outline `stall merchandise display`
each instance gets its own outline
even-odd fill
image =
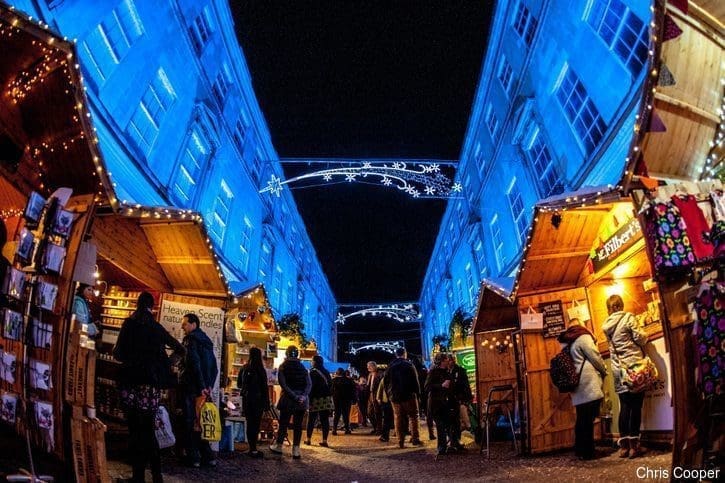
[[[714,281],[702,282],[695,304],[696,322],[694,332],[696,340],[698,363],[698,385],[703,396],[723,395],[723,378],[725,378],[725,352],[723,344],[725,344],[725,283]]]

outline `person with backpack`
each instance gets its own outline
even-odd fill
[[[571,399],[576,411],[575,434],[575,454],[579,459],[586,460],[595,458],[594,431],[594,421],[599,412],[600,405],[604,397],[602,386],[607,371],[603,360],[597,348],[596,342],[591,332],[576,319],[571,319],[570,324],[566,331],[559,335],[558,341],[565,345],[561,352],[569,353],[574,370],[578,377],[578,383],[571,391]]]
[[[253,458],[263,458],[263,454],[257,447],[258,439],[263,412],[269,408],[270,404],[267,375],[262,359],[262,352],[260,348],[251,347],[249,351],[249,361],[244,365],[239,373],[237,384],[242,396],[244,414],[247,422],[246,433],[249,446],[248,455]]]

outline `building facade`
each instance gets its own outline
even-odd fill
[[[430,354],[433,335],[446,334],[454,311],[458,308],[473,313],[483,278],[505,283],[517,272],[535,204],[541,199],[585,186],[616,184],[622,175],[639,105],[648,56],[650,3],[631,0],[587,0],[573,3],[565,0],[498,0],[496,7],[484,62],[460,156],[456,178],[464,188],[462,198],[449,200],[420,293],[423,352]]]
[[[120,201],[130,204],[187,208],[201,213],[228,280],[245,284],[264,283],[275,316],[297,311],[305,323],[308,337],[316,340],[319,352],[328,359],[336,360],[335,299],[289,190],[283,190],[279,198],[257,193],[273,175],[283,179],[283,172],[267,126],[253,90],[250,73],[235,34],[228,2],[220,0],[203,1],[169,0],[154,2],[131,0],[102,0],[91,2],[80,0],[16,0],[10,4],[56,29],[62,36],[75,40],[93,120],[106,165]]]

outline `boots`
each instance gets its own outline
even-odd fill
[[[630,459],[639,457],[646,453],[646,449],[641,446],[639,438],[635,438],[630,440],[630,452],[629,457]]]
[[[281,454],[283,453],[282,449],[282,445],[276,442],[275,442],[270,445],[270,451],[277,454]]]
[[[292,455],[293,459],[300,459],[301,457],[300,446],[296,445],[293,445],[292,450]]]
[[[626,458],[630,457],[630,439],[628,438],[621,438],[619,442],[620,447],[619,456],[621,458]]]

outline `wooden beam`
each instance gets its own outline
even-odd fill
[[[585,256],[590,254],[590,249],[581,249],[577,250],[557,253],[530,255],[526,256],[526,261],[535,261],[555,259],[566,258],[573,258],[581,256]]]
[[[196,296],[203,297],[201,296],[214,297],[219,297],[223,298],[228,296],[227,292],[221,291],[210,290],[192,289],[174,289],[174,294],[181,295]]]
[[[163,256],[161,257],[157,257],[157,262],[161,265],[213,265],[214,261],[210,258],[202,258],[186,256]]]
[[[658,91],[655,95],[655,99],[674,106],[681,108],[711,122],[716,125],[720,123],[720,118],[713,113],[709,112],[698,107],[678,99],[666,95]]]

